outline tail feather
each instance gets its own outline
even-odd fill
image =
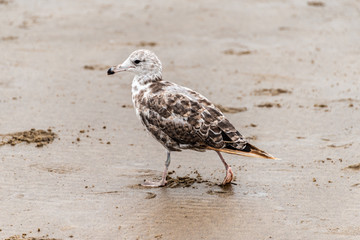
[[[226,153],[231,154],[239,155],[249,157],[254,157],[270,159],[274,159],[279,160],[279,159],[274,157],[270,154],[248,143],[249,147],[250,145],[250,150],[249,152],[238,150],[231,149],[225,148],[214,148],[209,146],[205,147],[208,149]]]

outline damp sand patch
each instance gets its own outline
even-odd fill
[[[218,185],[215,183],[211,182],[207,180],[204,180],[200,174],[197,170],[192,171],[190,176],[190,174],[189,174],[185,176],[171,176],[175,174],[175,172],[174,170],[169,172],[166,181],[167,179],[167,185],[166,183],[165,187],[170,188],[187,188],[192,186],[196,183],[201,184],[201,183],[205,183],[206,185],[211,186]]]
[[[277,96],[281,94],[291,94],[292,92],[290,90],[278,88],[266,88],[262,89],[259,89],[254,91],[253,94],[257,96],[261,96],[265,95],[272,96]]]
[[[358,170],[360,170],[360,163],[357,164],[351,165],[350,164],[347,168],[347,169]]]
[[[94,70],[103,71],[109,69],[110,66],[103,65],[99,64],[95,64],[93,65],[85,65],[84,64],[83,69],[88,70]]]
[[[15,146],[16,145],[20,143],[24,143],[24,142],[29,144],[32,143],[36,144],[36,147],[42,147],[45,145],[52,143],[57,136],[55,133],[53,133],[51,129],[46,130],[42,130],[30,129],[32,130],[5,134],[0,134],[0,146],[7,145]]]
[[[219,104],[214,105],[222,112],[225,113],[234,113],[243,112],[247,111],[247,108],[245,107],[226,107]]]
[[[20,235],[15,235],[4,239],[7,240],[59,240],[61,239],[49,238],[47,236],[41,237],[28,237],[27,234],[24,234]]]
[[[257,107],[262,108],[270,108],[274,107],[281,108],[281,105],[278,103],[272,103],[269,102],[265,103],[256,105]]]
[[[201,175],[199,174],[197,170],[192,171],[191,174],[188,174],[184,176],[172,176],[176,174],[175,173],[174,169],[173,171],[169,171],[166,179],[167,183],[166,182],[165,188],[187,188],[191,187],[195,184],[200,184],[204,183],[208,186],[212,186],[219,185],[219,184],[203,179]],[[129,186],[129,188],[136,189],[147,189],[150,187],[143,186],[140,184],[135,184],[137,185],[133,185]],[[155,181],[161,179],[154,179]]]

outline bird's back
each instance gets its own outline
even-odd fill
[[[226,118],[218,108],[202,95],[188,88],[169,82],[161,80],[149,83],[145,91],[136,97],[134,104],[142,122],[153,135],[159,141],[167,148],[203,150],[208,147],[219,148],[230,148],[238,150],[245,150],[247,143],[242,136]]]

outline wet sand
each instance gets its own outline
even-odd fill
[[[0,134],[23,132],[32,129],[50,129],[57,137],[40,147],[36,143],[0,144],[0,239],[273,239],[358,239],[360,234],[360,213],[359,126],[360,27],[359,22],[360,4],[355,1],[292,1],[228,1],[225,5],[214,1],[179,2],[167,1],[109,1],[91,0],[86,3],[71,1],[0,1],[0,53]],[[166,156],[164,149],[144,131],[131,106],[131,75],[126,73],[106,77],[106,68],[122,62],[134,49],[147,48],[155,51],[163,63],[163,78],[198,91],[223,108],[230,120],[251,143],[282,159],[277,161],[225,155],[235,174],[235,184],[224,187],[219,186],[225,174],[222,164],[214,152],[201,153],[189,151],[173,154],[170,167],[172,186],[156,189],[149,189],[138,186],[145,179],[160,178]]]

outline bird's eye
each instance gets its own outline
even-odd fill
[[[135,60],[134,63],[136,64],[138,64],[142,61],[138,60]]]

